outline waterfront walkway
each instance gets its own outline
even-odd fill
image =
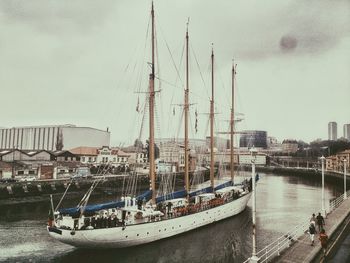
[[[321,249],[320,241],[318,240],[319,234],[318,232],[315,236],[315,242],[314,246],[311,246],[310,238],[308,233],[305,233],[294,242],[291,244],[290,248],[286,249],[280,256],[275,258],[272,262],[298,263],[305,262],[312,262],[315,257],[320,253]],[[331,238],[338,228],[342,223],[350,214],[350,197],[349,197],[344,201],[336,208],[332,212],[328,214],[325,220],[326,224],[325,226],[326,234]],[[328,245],[331,246],[331,244]]]

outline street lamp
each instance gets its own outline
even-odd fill
[[[255,166],[257,151],[253,146],[250,150],[251,155],[252,171],[251,179],[252,181],[252,208],[253,212],[252,217],[252,256],[250,259],[250,263],[255,263],[259,261],[259,259],[256,255],[256,192],[255,188],[256,184],[255,175]]]
[[[324,162],[326,158],[322,155],[323,156],[319,159],[321,159],[322,168],[321,172],[322,170],[322,214],[325,218],[326,216],[325,205],[325,201],[324,186]]]
[[[347,199],[346,183],[346,175],[347,177],[346,172],[346,163],[347,161],[345,157],[343,161],[344,163],[344,200]]]

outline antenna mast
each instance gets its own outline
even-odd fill
[[[149,115],[150,113],[149,120],[149,126],[150,124],[149,131],[149,165],[150,189],[152,192],[152,204],[156,204],[155,174],[155,170],[154,139],[154,105],[155,93],[154,89],[155,71],[155,47],[154,49],[155,44],[154,37],[155,39],[154,18],[154,14],[153,1],[152,4],[151,14],[152,20],[152,35],[151,39],[152,47],[152,52],[151,73],[149,76]]]
[[[189,102],[189,51],[188,53],[189,47],[189,42],[188,27],[189,21],[187,22],[186,39],[186,80],[185,97],[184,108],[185,122],[184,127],[185,125],[185,150],[184,148],[185,154],[185,186],[186,190],[187,198],[189,198],[189,156],[188,127],[188,122]]]
[[[210,157],[211,155],[210,164],[210,180],[213,193],[214,191],[214,144],[214,137],[213,139],[214,133],[214,52],[212,47],[211,61],[212,81],[212,95],[210,103]]]
[[[230,127],[231,129],[230,134],[231,138],[230,142],[231,154],[231,161],[230,166],[231,172],[231,176],[232,184],[234,181],[234,92],[235,82],[234,84],[235,79],[235,75],[236,73],[234,61],[233,60],[232,69],[232,99],[231,114]]]

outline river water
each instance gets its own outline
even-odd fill
[[[93,262],[97,263],[108,262],[142,263],[151,262],[242,262],[251,255],[251,233],[252,213],[250,200],[246,209],[239,215],[193,231],[175,237],[136,247],[123,249],[103,250],[92,250],[78,249],[61,243],[49,237],[45,227],[48,213],[49,202],[6,206],[0,207],[0,262]],[[312,213],[319,213],[321,205],[321,183],[296,177],[267,174],[260,174],[260,179],[257,185],[257,242],[258,250],[264,247],[296,225],[306,220],[308,221]],[[326,201],[339,195],[342,190],[330,185],[326,185],[325,192]],[[69,200],[65,205],[76,204],[76,200]],[[105,195],[98,199],[106,199]]]

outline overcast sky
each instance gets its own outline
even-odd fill
[[[161,79],[161,91],[157,96],[157,137],[182,137],[181,123],[181,108],[170,104],[179,104],[183,102],[182,92],[185,68],[182,57],[187,18],[190,17],[189,27],[191,48],[190,58],[191,122],[191,137],[202,138],[207,134],[207,114],[209,107],[210,81],[209,67],[211,47],[214,42],[215,62],[215,98],[217,115],[216,130],[225,130],[227,126],[225,119],[229,119],[232,57],[238,65],[236,79],[237,94],[236,101],[236,110],[244,114],[244,121],[239,124],[238,129],[256,129],[268,131],[268,135],[282,140],[286,138],[302,139],[308,142],[318,138],[327,139],[327,123],[335,120],[338,124],[338,137],[342,136],[342,126],[350,120],[350,1],[311,0],[307,1],[289,0],[259,0],[211,1],[165,0],[155,2],[158,51],[157,77]],[[149,39],[146,35],[150,16],[150,1],[124,0],[89,1],[85,0],[1,0],[0,5],[0,78],[1,104],[0,127],[35,125],[64,124],[68,123],[112,130],[112,144],[132,143],[140,132],[146,93],[136,93],[147,90],[149,69]],[[198,112],[198,133],[194,131],[194,110]],[[147,121],[144,122],[142,135],[147,137]],[[139,99],[140,113],[135,110]]]

